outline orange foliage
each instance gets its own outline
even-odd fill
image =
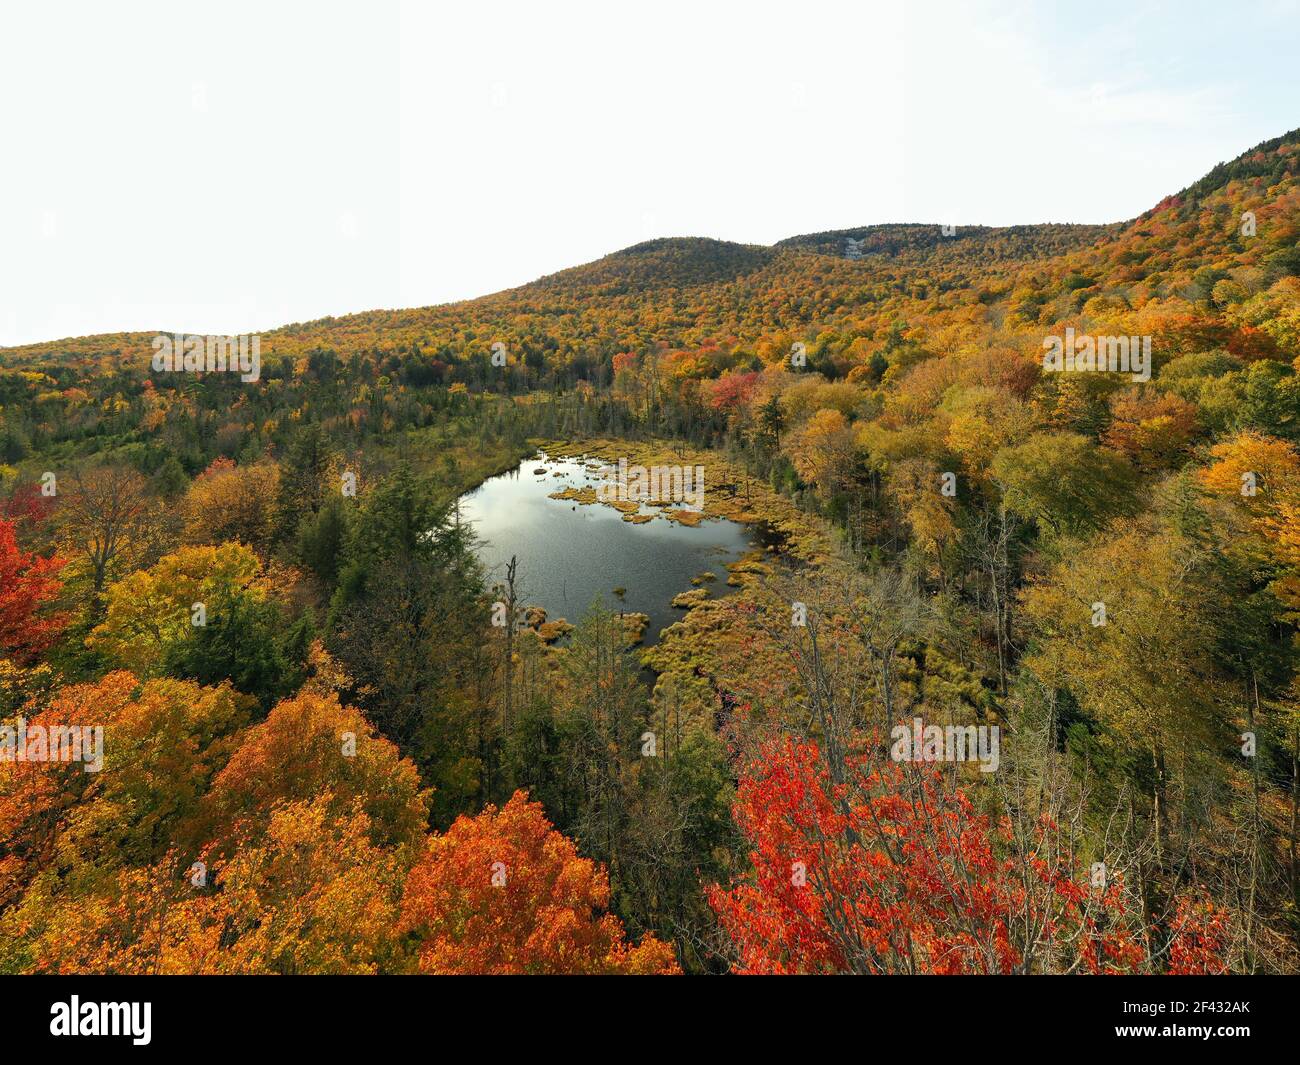
[[[370,820],[376,843],[413,846],[421,839],[427,814],[427,793],[421,789],[415,765],[402,757],[393,743],[377,734],[358,710],[341,705],[336,695],[304,692],[275,706],[266,720],[243,732],[240,745],[215,781],[207,801],[209,815],[226,842],[247,838],[252,826],[264,823],[268,813],[277,802],[310,800],[325,793],[332,795],[335,813],[346,813],[358,799]]]
[[[1175,394],[1147,392],[1134,390],[1118,394],[1111,401],[1113,420],[1103,435],[1103,442],[1132,458],[1140,468],[1157,469],[1173,465],[1186,453],[1196,430],[1196,407]]]
[[[637,945],[628,944],[619,918],[603,911],[609,904],[608,876],[596,863],[579,857],[572,842],[554,830],[538,803],[531,803],[520,790],[500,810],[490,805],[476,818],[459,817],[445,835],[432,837],[424,856],[409,874],[402,905],[401,929],[420,934],[419,965],[424,973],[557,974],[670,974],[678,972],[671,947],[648,935]]]

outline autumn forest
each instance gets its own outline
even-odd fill
[[[1300,973],[1300,131],[1255,146],[1129,221],[1106,225],[885,225],[791,237],[769,247],[695,238],[654,239],[529,284],[469,301],[292,323],[259,335],[256,366],[161,360],[158,333],[121,333],[0,349],[0,972],[11,974],[1189,974]],[[463,500],[489,479],[544,461],[589,469],[702,470],[699,504],[656,507],[557,482],[542,501],[574,516],[612,505],[630,537],[731,521],[751,537],[743,555],[673,591],[674,621],[653,633],[619,588],[558,618],[528,598],[529,553],[509,569],[488,564]]]

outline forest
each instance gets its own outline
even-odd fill
[[[260,375],[155,370],[153,333],[98,335],[0,350],[0,973],[1189,974],[1300,973],[1300,130],[1261,144],[1125,223],[997,228],[888,225],[796,236],[769,247],[669,237],[473,301],[293,323],[260,335]],[[548,629],[510,574],[485,568],[457,500],[540,450],[594,461],[706,469],[703,515],[763,529],[767,544],[727,567],[725,595],[697,592],[651,646],[617,605],[595,603],[565,631]],[[1151,372],[1047,372],[1044,350],[1074,336],[1145,340]],[[914,721],[998,739],[996,765],[893,754]],[[50,743],[101,728],[102,766],[50,756]]]

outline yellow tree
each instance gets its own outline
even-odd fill
[[[120,665],[146,675],[160,668],[167,645],[184,637],[193,626],[206,623],[207,607],[240,591],[259,600],[265,598],[266,588],[258,581],[259,563],[251,549],[239,544],[185,547],[160,559],[152,568],[135,572],[109,587],[105,620],[88,635],[86,643]]]
[[[804,481],[813,484],[824,498],[830,497],[853,472],[856,455],[855,441],[846,418],[839,410],[829,408],[819,410],[802,426],[787,438],[786,449],[796,470]]]
[[[249,701],[226,686],[206,689],[192,682],[162,678],[142,684],[129,672],[114,672],[92,684],[71,685],[54,693],[46,707],[30,715],[27,730],[82,729],[82,761],[21,762],[0,770],[0,870],[4,875],[2,902],[14,904],[4,915],[0,938],[15,955],[28,957],[61,956],[61,942],[78,934],[71,930],[113,922],[112,909],[123,890],[122,877],[131,877],[137,891],[152,891],[159,877],[168,882],[176,873],[174,863],[193,860],[200,842],[200,799],[234,747],[233,737],[246,720]],[[99,731],[98,743],[84,738],[86,728]]]
[[[1107,536],[1068,553],[1046,578],[1029,587],[1023,595],[1024,611],[1036,629],[1036,645],[1023,664],[1051,688],[1068,688],[1082,708],[1105,728],[1107,741],[1145,755],[1151,769],[1156,840],[1163,841],[1168,823],[1168,793],[1172,775],[1185,782],[1194,769],[1196,754],[1221,742],[1225,701],[1222,677],[1215,668],[1217,634],[1208,607],[1217,591],[1204,575],[1196,544],[1150,520],[1121,520],[1113,524]]]
[[[1292,446],[1284,441],[1254,432],[1243,432],[1211,448],[1212,464],[1199,472],[1200,481],[1210,492],[1243,510],[1254,528],[1266,541],[1272,555],[1289,570],[1274,581],[1273,588],[1278,597],[1292,609],[1300,609],[1300,527],[1300,457]]]
[[[193,864],[174,851],[151,865],[121,869],[78,892],[51,898],[41,884],[24,906],[39,931],[27,948],[28,971],[57,973],[86,972],[137,974],[368,974],[402,969],[405,955],[395,933],[400,891],[408,864],[397,851],[372,844],[370,820],[357,807],[347,814],[332,813],[333,797],[325,793],[310,801],[276,803],[259,838],[240,847],[227,862],[217,864],[206,851]]]
[[[227,459],[217,459],[192,483],[181,505],[186,539],[192,543],[208,543],[239,542],[257,547],[266,545],[272,535],[279,484],[279,467],[272,462],[238,466]]]
[[[415,765],[401,756],[395,744],[377,734],[358,710],[340,704],[337,696],[303,692],[274,706],[266,720],[242,732],[240,745],[215,781],[205,804],[213,836],[227,851],[253,837],[253,827],[265,824],[275,803],[310,800],[328,793],[331,797],[330,811],[338,817],[348,813],[359,800],[377,844],[416,847],[423,837],[430,793],[422,789]]]

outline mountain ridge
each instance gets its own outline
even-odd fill
[[[761,301],[764,284],[776,289],[805,277],[844,290],[840,300],[871,300],[873,290],[927,293],[934,287],[930,274],[948,275],[937,284],[944,289],[988,283],[995,294],[1016,273],[1041,266],[1045,274],[1130,285],[1164,272],[1149,267],[1163,263],[1170,234],[1199,253],[1194,269],[1226,256],[1250,262],[1243,245],[1232,237],[1228,197],[1290,186],[1273,234],[1285,269],[1300,253],[1288,247],[1300,231],[1286,216],[1294,198],[1300,128],[1257,144],[1129,221],[1104,224],[1046,223],[996,227],[960,225],[948,236],[938,223],[888,223],[790,236],[770,245],[740,243],[708,237],[663,237],[644,241],[506,290],[445,304],[372,310],[285,324],[261,332],[269,354],[316,346],[352,348],[365,336],[382,345],[386,332],[397,345],[452,343],[439,338],[459,315],[465,319],[460,331],[475,333],[513,314],[554,320],[581,313],[580,300],[603,301],[622,314],[637,300],[658,300],[656,314],[679,320],[683,302],[727,300],[739,293]],[[69,337],[0,349],[0,362],[10,366],[57,355],[80,356],[137,355],[161,330]],[[846,255],[848,239],[862,242],[854,258]],[[1178,272],[1191,257],[1169,264]],[[1222,232],[1210,232],[1211,223],[1222,223]]]

